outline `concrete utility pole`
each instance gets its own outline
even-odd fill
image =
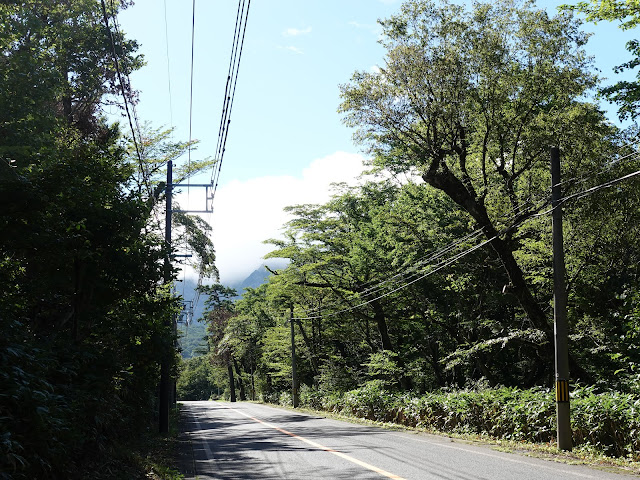
[[[569,375],[568,345],[567,308],[567,295],[565,281],[565,266],[563,244],[562,213],[561,200],[562,196],[561,185],[560,153],[558,147],[551,147],[551,156],[552,207],[553,253],[554,288],[554,319],[555,353],[556,391],[557,419],[557,430],[558,448],[562,450],[572,450],[572,436],[570,420]]]
[[[161,364],[159,395],[159,429],[160,433],[168,433],[169,429],[169,407],[173,388],[172,387],[170,376],[171,350],[169,345],[163,345]],[[172,180],[172,161],[169,159],[167,167],[166,204],[165,227],[165,242],[168,250],[164,265],[165,284],[171,283],[171,261],[170,257],[172,218],[172,191],[173,187]],[[172,318],[168,316],[165,320],[165,327],[171,327]]]
[[[292,399],[293,407],[297,408],[299,404],[298,382],[297,375],[296,364],[295,341],[294,323],[293,316],[293,306],[291,306],[290,311],[290,317],[291,339],[292,371]]]

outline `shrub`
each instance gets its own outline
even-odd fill
[[[393,393],[385,390],[383,382],[373,379],[357,389],[340,394],[327,395],[305,386],[301,391],[301,404],[313,408],[378,421],[455,433],[464,433],[486,435],[493,438],[544,443],[554,441],[556,433],[555,393],[549,389],[535,388],[525,390],[506,387],[456,391],[438,391],[418,396],[402,393]],[[640,457],[640,396],[613,392],[596,393],[594,387],[576,388],[572,395],[572,422],[574,445],[591,447],[607,455],[630,458],[637,461]],[[281,393],[280,404],[288,404],[291,397]]]

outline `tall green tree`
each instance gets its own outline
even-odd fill
[[[579,168],[594,164],[611,145],[615,133],[595,106],[584,101],[585,94],[597,84],[584,48],[587,38],[569,12],[551,16],[527,2],[504,1],[488,4],[476,3],[470,11],[454,4],[415,0],[404,3],[399,14],[381,22],[383,29],[382,44],[388,51],[379,73],[356,72],[351,83],[341,86],[343,102],[339,110],[344,113],[346,124],[357,129],[355,137],[373,156],[373,163],[394,172],[410,172],[420,175],[427,185],[442,191],[470,216],[483,233],[509,278],[511,293],[521,308],[529,325],[544,334],[544,340],[540,344],[540,355],[552,359],[552,331],[550,320],[515,254],[519,246],[517,235],[519,225],[543,209],[549,184],[548,153],[550,145],[564,147],[564,171],[570,175]]]
[[[207,324],[207,338],[212,352],[211,359],[216,363],[226,368],[228,375],[229,393],[231,402],[236,402],[236,388],[240,386],[241,400],[245,400],[245,392],[238,366],[234,342],[230,340],[227,330],[231,321],[236,315],[233,299],[236,295],[236,290],[219,284],[203,285],[198,287],[201,293],[207,295],[206,308],[204,315],[204,319]]]
[[[0,286],[4,292],[0,304],[0,362],[0,478],[80,478],[86,462],[105,462],[96,452],[109,452],[113,442],[140,434],[153,414],[161,344],[171,343],[173,333],[162,321],[175,310],[176,302],[163,287],[163,260],[168,253],[162,237],[149,228],[154,210],[145,193],[136,188],[138,162],[131,163],[118,126],[109,125],[100,113],[121,89],[114,62],[114,44],[122,75],[142,66],[135,43],[116,35],[113,42],[104,22],[101,4],[93,0],[71,0],[60,2],[3,2],[0,6],[0,136]],[[123,5],[109,1],[107,15],[112,16]],[[135,96],[125,84],[125,93],[131,101]]]

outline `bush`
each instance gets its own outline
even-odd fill
[[[301,389],[301,404],[308,407],[378,421],[455,433],[487,435],[493,438],[544,443],[555,441],[556,429],[555,393],[549,389],[535,388],[523,390],[505,387],[450,392],[440,391],[414,397],[406,393],[392,393],[385,390],[383,382],[374,379],[360,388],[341,394],[325,395],[308,387]],[[610,456],[628,457],[636,461],[640,459],[640,396],[615,392],[597,393],[593,387],[576,389],[572,394],[572,424],[574,445],[591,447]],[[279,404],[290,404],[290,395],[280,394]]]
[[[598,394],[593,387],[586,387],[575,390],[575,400],[572,404],[572,423],[574,442],[590,446],[611,456],[626,456],[636,460],[640,459],[640,397],[636,395],[611,392]]]

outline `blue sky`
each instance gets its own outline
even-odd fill
[[[228,140],[213,214],[210,218],[222,281],[231,282],[247,275],[262,262],[261,256],[270,250],[262,241],[277,235],[286,217],[281,211],[284,206],[298,203],[321,202],[328,198],[329,182],[353,179],[361,169],[363,158],[336,110],[340,102],[338,85],[347,82],[355,70],[368,70],[383,62],[384,50],[377,42],[379,32],[376,21],[397,12],[402,2],[398,0],[252,0]],[[189,135],[189,94],[191,43],[192,2],[185,0],[136,0],[136,4],[120,14],[119,21],[126,34],[140,43],[147,65],[131,77],[133,87],[141,92],[137,116],[155,127],[174,125],[176,139],[187,139]],[[191,157],[214,156],[238,2],[231,0],[196,0],[192,137],[202,142]],[[587,47],[603,77],[615,78],[611,68],[629,59],[623,45],[634,33],[620,31],[613,25],[605,22],[595,26],[587,23],[585,30],[595,32]],[[189,198],[193,208],[202,208],[198,196],[202,194],[194,190]],[[552,10],[563,2],[541,1],[537,5]],[[198,180],[208,181],[210,173]]]

